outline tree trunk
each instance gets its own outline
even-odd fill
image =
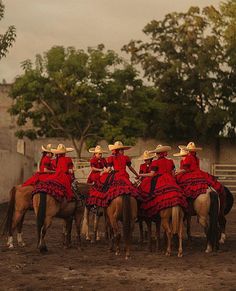
[[[80,140],[76,140],[75,138],[71,138],[72,142],[76,152],[77,156],[77,158],[81,159],[82,149],[85,141],[83,137],[81,137]]]

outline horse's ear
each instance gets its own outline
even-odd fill
[[[233,195],[229,189],[225,186],[224,185],[224,189],[226,197],[225,205],[224,214],[227,215],[230,211],[231,210],[234,203],[234,199]]]

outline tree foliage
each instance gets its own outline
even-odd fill
[[[154,20],[147,24],[143,30],[149,41],[132,41],[122,48],[131,55],[131,62],[141,65],[144,72],[144,77],[157,88],[158,93],[154,101],[157,105],[157,112],[154,124],[154,131],[150,131],[151,137],[155,133],[155,137],[170,139],[188,139],[193,138],[209,140],[214,139],[223,134],[228,136],[235,132],[235,96],[234,91],[236,86],[232,82],[236,75],[231,73],[235,68],[235,10],[235,1],[229,1],[222,5],[219,11],[212,6],[205,8],[201,11],[198,7],[192,7],[185,13],[171,13],[166,15],[163,20],[158,21]]]
[[[0,59],[1,59],[6,56],[7,53],[9,48],[10,47],[12,46],[14,41],[15,41],[16,35],[16,31],[15,26],[11,25],[13,26],[9,26],[7,30],[4,34],[0,34]],[[2,1],[0,0],[0,22],[4,16],[5,6],[4,6]]]
[[[141,94],[142,88],[142,81],[138,79],[136,71],[129,65],[124,63],[114,51],[105,51],[103,44],[96,48],[90,48],[86,51],[70,47],[66,49],[60,46],[53,47],[42,56],[37,55],[34,64],[29,59],[22,63],[24,74],[16,79],[11,92],[14,103],[10,110],[11,114],[17,116],[18,125],[22,127],[16,134],[20,137],[26,136],[32,139],[42,136],[70,138],[80,157],[83,143],[96,143],[100,139],[105,138],[109,141],[119,138],[125,140],[139,136],[143,125],[136,122],[138,113],[132,110],[132,104],[136,99],[136,94]],[[32,126],[25,127],[30,121]]]

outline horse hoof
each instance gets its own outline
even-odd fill
[[[171,255],[170,252],[166,252],[165,254],[166,256],[170,256]]]
[[[18,245],[18,246],[23,247],[27,246],[25,245],[27,244],[23,242],[19,242]]]
[[[91,238],[90,237],[86,237],[86,241],[91,241]]]
[[[183,253],[181,252],[182,253],[178,253],[178,257],[180,258],[183,257]]]
[[[46,246],[41,247],[39,248],[40,252],[40,253],[44,253],[48,252],[48,250]]]
[[[125,260],[129,260],[130,258],[130,256],[125,256]]]
[[[115,255],[118,256],[120,255],[120,252],[116,252]]]
[[[205,253],[211,253],[213,251],[209,249],[207,249],[206,248]]]
[[[13,244],[9,244],[8,247],[10,249],[14,249],[14,245]]]
[[[91,241],[91,244],[95,244],[95,240],[93,238]]]

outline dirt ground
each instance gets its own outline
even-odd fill
[[[47,235],[48,253],[44,255],[39,254],[36,248],[36,233],[35,218],[33,212],[29,211],[26,216],[24,230],[24,238],[28,245],[24,248],[17,247],[12,250],[7,250],[5,238],[1,238],[0,245],[0,290],[114,290],[230,290],[236,290],[236,207],[228,216],[227,241],[217,253],[204,254],[205,240],[201,228],[194,221],[193,226],[193,242],[184,241],[184,258],[178,258],[175,251],[171,257],[165,257],[163,251],[149,253],[146,245],[141,249],[138,244],[138,225],[136,228],[133,240],[131,257],[130,261],[125,261],[123,253],[118,257],[108,251],[107,243],[103,240],[94,245],[89,242],[84,242],[82,251],[78,251],[75,245],[70,249],[63,249],[61,242],[61,219],[55,219],[52,226]],[[0,219],[4,214],[4,209],[0,209]],[[75,236],[73,232],[73,242],[75,242]]]

